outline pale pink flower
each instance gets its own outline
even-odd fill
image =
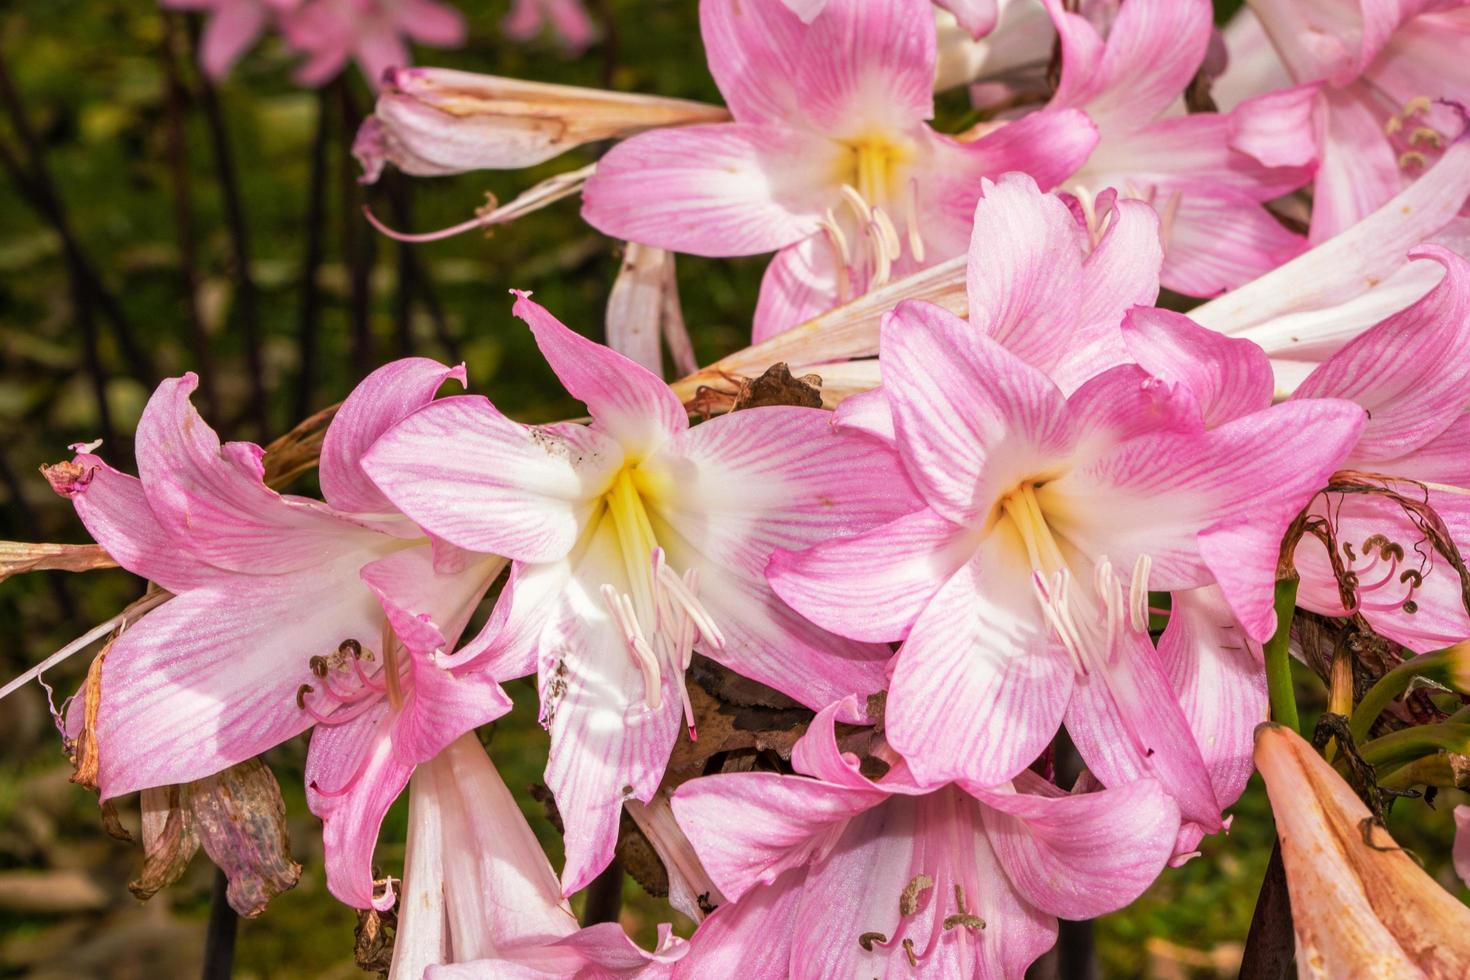
[[[876,781],[861,774],[857,758],[840,752],[834,734],[835,705],[820,713],[791,755],[798,776],[739,772],[685,782],[674,794],[673,808],[710,873],[731,900],[703,922],[675,973],[680,977],[741,977],[759,980],[918,975],[951,978],[1017,977],[1056,940],[1056,917],[1090,918],[1127,905],[1151,884],[1169,856],[1179,824],[1179,809],[1155,780],[1146,779],[1104,791],[1068,795],[1030,771],[992,789],[968,783],[922,785],[898,757]]]
[[[103,799],[211,775],[316,726],[309,759],[316,807],[327,814],[328,882],[342,900],[364,907],[374,901],[370,859],[378,823],[413,769],[455,736],[506,711],[510,702],[476,665],[440,666],[433,653],[452,644],[505,561],[434,542],[393,508],[362,471],[360,457],[384,430],[431,399],[444,380],[465,375],[426,359],[406,359],[381,368],[362,383],[341,407],[323,442],[319,474],[326,503],[277,494],[263,484],[262,449],[250,443],[221,443],[188,401],[197,381],[193,374],[161,383],[136,430],[140,479],[125,476],[88,451],[47,473],[57,491],[69,497],[94,539],[124,567],[176,594],[117,638],[104,663],[96,735],[102,747],[99,786]]]
[[[509,37],[524,42],[538,35],[545,26],[549,26],[564,49],[570,54],[581,53],[597,39],[597,31],[581,0],[513,0],[513,8],[502,23],[502,28]]]
[[[1084,109],[1099,130],[1099,143],[1082,167],[1063,184],[1087,211],[1092,197],[1104,187],[1151,203],[1161,214],[1161,232],[1165,245],[1163,285],[1190,295],[1210,296],[1259,276],[1306,249],[1305,239],[1287,230],[1264,206],[1264,202],[1298,188],[1310,179],[1310,170],[1302,166],[1270,166],[1231,145],[1238,121],[1219,113],[1184,113],[1182,95],[1205,59],[1213,30],[1209,0],[1132,0],[1091,5],[1105,28],[1064,9],[1060,0],[1047,0],[1062,46],[1062,74],[1051,106]],[[1274,143],[1261,136],[1257,142],[1274,146],[1290,137],[1277,136]]]
[[[886,687],[886,646],[839,639],[812,625],[776,599],[762,575],[769,553],[890,520],[902,510],[888,489],[903,477],[891,452],[863,437],[833,434],[830,414],[810,408],[774,407],[745,410],[690,428],[685,408],[665,383],[643,367],[572,332],[522,294],[515,306],[570,394],[586,404],[594,423],[531,427],[511,422],[483,398],[446,398],[405,419],[372,449],[366,467],[395,504],[448,542],[473,549],[489,547],[516,560],[509,580],[486,630],[460,655],[489,657],[501,679],[538,672],[544,722],[552,736],[547,778],[565,822],[567,858],[562,880],[568,894],[585,885],[612,857],[623,799],[649,800],[656,790],[683,717],[691,721],[683,677],[695,649],[815,707],[852,693],[865,697]]]
[[[309,57],[295,75],[302,84],[318,86],[337,76],[350,60],[356,60],[369,84],[375,87],[388,69],[406,67],[411,61],[408,41],[439,47],[459,47],[465,39],[465,22],[457,10],[435,0],[307,0],[282,21],[286,42]]]
[[[956,22],[975,39],[983,38],[996,27],[1001,0],[933,0],[933,5],[952,14]],[[783,0],[786,6],[805,23],[811,23],[828,5],[829,0]]]
[[[659,948],[651,954],[635,946],[615,922],[579,929],[556,876],[519,807],[475,736],[467,733],[415,772],[409,791],[408,833],[403,888],[389,980],[470,978],[536,980],[667,977],[688,946],[661,925]]]
[[[888,698],[887,735],[922,780],[963,779],[989,786],[1013,777],[1043,751],[1063,721],[1090,767],[1109,786],[1152,774],[1176,795],[1186,820],[1207,831],[1221,826],[1212,762],[1205,759],[1170,679],[1175,672],[1148,638],[1147,592],[1191,589],[1218,582],[1226,603],[1256,641],[1271,635],[1275,561],[1284,528],[1348,453],[1363,423],[1363,410],[1344,402],[1310,401],[1269,408],[1207,430],[1206,420],[1234,417],[1236,404],[1270,396],[1264,357],[1253,385],[1218,384],[1208,395],[1127,362],[1060,389],[1023,338],[1067,349],[1079,307],[1095,302],[1072,285],[1074,223],[1054,222],[1032,232],[1040,245],[1013,234],[1007,261],[971,268],[970,324],[926,303],[902,303],[884,323],[880,341],[884,387],[839,410],[839,423],[881,433],[884,420],[922,504],[910,514],[871,532],[774,556],[768,572],[777,593],[819,625],[857,640],[902,641]],[[1087,377],[1053,352],[1054,376]],[[1124,248],[1101,268],[1128,269]]]
[[[711,69],[735,121],[649,132],[620,143],[603,158],[584,192],[584,218],[615,237],[679,252],[713,256],[750,255],[778,251],[764,278],[754,328],[757,342],[896,277],[964,253],[981,178],[1019,169],[1049,188],[1071,173],[1095,144],[1094,128],[1079,111],[1036,112],[966,144],[932,131],[935,27],[924,0],[831,0],[807,26],[780,0],[701,0],[702,30]]]
[[[276,19],[295,8],[302,0],[160,0],[165,9],[208,12],[209,16],[200,41],[200,62],[206,73],[216,81],[225,77],[241,56],[255,44]]]
[[[1315,138],[1318,164],[1314,186],[1310,238],[1315,244],[1336,235],[1384,203],[1422,173],[1464,129],[1463,105],[1470,105],[1470,76],[1464,69],[1465,49],[1470,43],[1470,7],[1461,0],[1271,0],[1250,4],[1297,86],[1261,100],[1272,127],[1297,129]]]

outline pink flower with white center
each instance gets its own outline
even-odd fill
[[[1260,100],[1274,126],[1296,128],[1315,135],[1318,164],[1314,186],[1310,238],[1315,244],[1338,234],[1384,203],[1422,173],[1465,128],[1462,109],[1447,104],[1470,105],[1470,77],[1464,70],[1464,54],[1470,39],[1470,5],[1458,0],[1273,0],[1250,4],[1297,87]]]
[[[570,54],[576,54],[586,50],[597,39],[597,31],[581,0],[513,0],[513,8],[502,23],[502,28],[509,37],[521,41],[527,41],[537,36],[548,24],[564,49]]]
[[[1253,640],[1271,635],[1275,557],[1288,524],[1349,451],[1363,424],[1363,410],[1346,402],[1322,400],[1277,406],[1206,431],[1204,404],[1186,386],[1162,381],[1130,363],[1107,369],[1066,396],[1053,380],[993,339],[1009,328],[1007,302],[1050,274],[1057,262],[1044,252],[1021,255],[986,304],[971,303],[971,324],[922,302],[901,304],[883,324],[880,357],[894,443],[924,506],[866,534],[775,554],[767,572],[777,594],[815,622],[837,633],[866,641],[901,641],[887,704],[887,735],[923,782],[959,779],[990,786],[1012,778],[1041,753],[1063,722],[1089,765],[1108,786],[1154,775],[1176,796],[1185,819],[1210,832],[1221,824],[1209,771],[1148,632],[1148,591],[1190,589],[1216,581]]]
[[[1412,255],[1441,265],[1445,271],[1441,282],[1423,298],[1355,339],[1306,378],[1294,394],[1294,399],[1337,398],[1353,400],[1369,412],[1369,423],[1342,467],[1383,476],[1385,485],[1434,509],[1462,551],[1470,550],[1470,504],[1465,494],[1446,487],[1470,490],[1470,371],[1461,353],[1470,345],[1470,262],[1446,249],[1426,245]],[[1300,577],[1298,605],[1332,617],[1358,613],[1379,633],[1419,653],[1437,649],[1470,637],[1470,622],[1458,573],[1429,543],[1424,528],[1398,504],[1384,497],[1354,494],[1316,501],[1312,512],[1334,528],[1338,563],[1352,577],[1354,602],[1346,610],[1326,545],[1315,536],[1305,536],[1293,554]],[[1411,480],[1437,485],[1425,489]]]
[[[821,712],[793,751],[792,763],[801,776],[738,772],[685,782],[675,793],[673,807],[706,867],[732,902],[720,907],[701,925],[675,975],[689,978],[738,976],[761,980],[918,975],[951,978],[1016,978],[1056,941],[1056,917],[1090,918],[1127,905],[1152,883],[1170,854],[1179,822],[1179,808],[1157,782],[1147,778],[1114,789],[1069,795],[1029,771],[1002,785],[987,788],[961,782],[932,786],[916,781],[905,762],[889,752],[890,768],[876,781],[862,774],[856,757],[841,752],[834,736],[837,704]]]
[[[753,330],[758,341],[910,272],[964,253],[981,178],[1022,170],[1048,188],[1072,173],[1095,144],[1094,128],[1079,111],[1036,112],[966,144],[932,130],[936,30],[925,0],[831,0],[807,26],[780,0],[701,0],[702,30],[711,69],[735,121],[648,132],[617,145],[603,158],[585,190],[583,215],[593,226],[616,237],[679,252],[713,256],[736,256],[778,251],[764,278]]]
[[[99,787],[102,798],[209,776],[316,726],[309,763],[327,823],[329,885],[342,900],[363,907],[374,901],[370,859],[378,822],[413,768],[453,738],[507,710],[509,703],[490,677],[469,664],[441,667],[432,653],[451,644],[506,561],[432,541],[394,509],[360,469],[360,457],[385,429],[432,399],[442,382],[465,374],[421,357],[394,362],[365,379],[341,407],[324,438],[319,475],[327,504],[274,492],[263,484],[262,450],[252,443],[221,443],[189,403],[195,376],[163,381],[146,408],[136,433],[140,478],[129,478],[87,451],[47,474],[57,491],[69,497],[93,537],[119,564],[175,594],[117,638],[104,663],[96,735],[101,748]]]
[[[670,975],[673,965],[687,950],[686,944],[661,925],[659,948],[651,954],[635,946],[615,922],[581,929],[561,893],[559,882],[515,800],[474,734],[458,738],[415,773],[409,789],[408,833],[403,888],[389,980],[505,978],[524,980],[635,978],[646,980]]]
[[[999,0],[933,0],[933,6],[951,13],[958,24],[977,40],[987,35],[995,28],[999,15]],[[786,6],[805,23],[810,23],[827,7],[829,0],[783,0]]]
[[[834,434],[829,412],[781,406],[746,410],[690,428],[684,407],[666,384],[645,368],[569,330],[522,293],[513,311],[527,322],[549,363],[572,395],[586,404],[594,423],[531,427],[507,420],[484,398],[444,399],[407,418],[375,445],[366,463],[371,476],[395,504],[444,540],[474,550],[491,547],[515,560],[509,582],[482,636],[459,655],[488,657],[500,679],[538,671],[544,724],[553,738],[546,776],[566,825],[566,894],[589,882],[611,859],[623,800],[651,800],[683,719],[692,722],[683,678],[694,649],[810,705],[826,704],[851,692],[864,698],[885,688],[888,647],[831,637],[776,599],[762,573],[771,552],[870,527],[898,515],[907,502],[890,491],[904,480],[893,453],[861,436]]]
[[[239,59],[279,17],[288,13],[297,6],[300,0],[160,0],[165,9],[187,11],[208,11],[209,17],[200,41],[200,62],[206,73],[216,81],[224,78]]]
[[[350,60],[356,60],[369,84],[375,87],[388,69],[406,67],[411,61],[408,41],[444,48],[456,48],[465,42],[465,23],[456,9],[433,0],[308,0],[283,21],[283,28],[288,44],[309,56],[295,75],[302,85],[320,86],[338,75]]]
[[[1237,121],[1220,113],[1184,113],[1182,95],[1206,57],[1213,27],[1209,0],[1130,0],[1120,5],[1101,3],[1110,24],[1104,29],[1065,9],[1059,0],[1047,0],[1062,46],[1062,75],[1051,106],[1084,109],[1100,131],[1097,148],[1064,184],[1087,211],[1092,195],[1112,186],[1122,195],[1146,200],[1159,211],[1165,250],[1163,285],[1190,295],[1213,295],[1259,276],[1306,249],[1305,239],[1287,230],[1264,206],[1264,202],[1298,188],[1311,178],[1304,166],[1271,167],[1231,145]]]

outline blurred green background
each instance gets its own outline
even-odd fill
[[[248,55],[215,94],[240,197],[256,311],[240,286],[217,148],[181,18],[169,23],[149,0],[12,0],[0,14],[0,53],[72,235],[104,289],[81,292],[54,213],[38,212],[36,189],[0,182],[0,538],[85,542],[69,505],[52,494],[36,468],[67,457],[67,444],[108,436],[102,454],[131,470],[129,434],[156,379],[207,366],[211,393],[200,406],[225,438],[269,439],[309,412],[341,399],[368,368],[406,352],[467,362],[472,388],[528,422],[577,414],[510,313],[509,288],[526,288],[569,325],[600,338],[603,308],[619,259],[615,244],[581,223],[570,200],[501,230],[405,249],[370,232],[357,210],[365,201],[389,222],[425,230],[463,220],[489,190],[504,201],[541,178],[590,162],[591,155],[573,154],[526,172],[386,182],[363,191],[345,145],[372,96],[355,69],[320,93],[290,83],[290,54],[271,39]],[[0,704],[0,977],[155,977],[197,974],[212,869],[201,857],[181,883],[141,905],[124,888],[141,860],[137,849],[102,835],[91,796],[74,787],[40,689],[33,685]],[[1097,924],[1098,955],[1105,976],[1233,976],[1273,836],[1264,795],[1255,783],[1235,810],[1232,831],[1204,843],[1205,857],[1165,874],[1141,902]],[[419,63],[538,79],[718,101],[699,50],[696,0],[619,0],[592,5],[611,24],[601,45],[568,60],[550,38],[517,45],[498,32],[509,0],[464,5],[471,35],[460,52],[419,51]],[[361,976],[351,961],[353,914],[330,900],[323,886],[317,826],[301,795],[304,738],[269,754],[286,794],[302,883],[239,932],[237,977]],[[20,672],[129,601],[140,584],[122,571],[20,575],[0,585],[0,678]],[[683,308],[702,363],[736,349],[746,340],[764,261],[679,258]],[[510,685],[518,708],[489,734],[492,754],[558,864],[560,848],[540,806],[521,791],[539,779],[547,742],[535,719],[535,689],[526,680]],[[1449,886],[1450,803],[1433,808],[1400,804],[1391,829]],[[665,911],[627,881],[624,923],[646,938]],[[403,803],[385,826],[379,862],[394,868],[402,858]],[[81,655],[48,676],[61,697],[74,689],[90,658]],[[12,107],[0,115],[0,145],[29,163]],[[969,113],[961,95],[941,98],[940,128],[955,128]],[[312,245],[321,248],[315,313],[303,287]],[[269,397],[259,414],[252,407],[252,352]],[[1304,679],[1303,699],[1320,702],[1318,686]],[[412,262],[413,289],[402,289],[404,262]]]

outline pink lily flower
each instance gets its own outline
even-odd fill
[[[501,679],[539,672],[543,723],[553,739],[546,777],[566,824],[565,893],[580,889],[611,860],[624,799],[651,800],[683,718],[693,725],[683,679],[694,649],[810,705],[829,703],[851,692],[866,697],[885,688],[888,647],[832,637],[775,599],[762,573],[770,552],[891,520],[903,505],[889,490],[903,479],[893,453],[863,437],[833,434],[829,414],[815,409],[776,407],[745,410],[690,429],[685,408],[664,381],[630,360],[574,333],[521,293],[513,311],[529,325],[544,355],[571,394],[586,404],[594,424],[531,427],[509,421],[483,398],[446,398],[409,417],[375,445],[365,465],[396,506],[448,542],[474,550],[489,547],[514,559],[510,580],[484,633],[459,656],[486,656]]]
[[[223,79],[241,56],[255,44],[266,30],[278,17],[287,14],[299,4],[300,0],[160,0],[165,9],[185,11],[206,11],[210,14],[200,42],[200,62],[207,75],[217,81]]]
[[[597,38],[597,31],[581,0],[514,0],[511,10],[502,23],[502,30],[511,38],[524,42],[536,37],[548,24],[567,54],[578,54],[587,49]]]
[[[674,810],[710,873],[731,901],[705,919],[675,975],[681,977],[737,976],[768,980],[921,974],[950,978],[1017,977],[1056,941],[1056,917],[1089,918],[1125,906],[1145,890],[1163,868],[1179,825],[1179,808],[1157,782],[1147,779],[1109,790],[1068,795],[1029,771],[993,789],[962,782],[931,786],[918,781],[898,756],[876,781],[860,773],[858,759],[839,750],[832,725],[841,707],[823,709],[792,753],[797,776],[761,772],[708,776],[683,784],[673,796]]]
[[[1087,212],[1092,196],[1105,187],[1115,187],[1121,195],[1148,200],[1162,215],[1161,234],[1165,243],[1164,286],[1189,295],[1210,296],[1258,277],[1307,248],[1304,238],[1287,230],[1264,206],[1264,202],[1298,188],[1310,178],[1310,170],[1301,166],[1270,166],[1231,145],[1238,122],[1221,113],[1183,113],[1182,95],[1205,58],[1212,34],[1212,8],[1208,0],[1131,0],[1120,5],[1101,4],[1110,26],[1103,31],[1056,0],[1046,0],[1062,45],[1062,75],[1052,106],[1084,109],[1100,131],[1098,145],[1082,167],[1063,184]],[[1270,146],[1290,140],[1282,134]]]
[[[652,978],[668,976],[688,946],[661,925],[659,947],[651,954],[634,945],[615,922],[579,929],[555,874],[515,800],[473,733],[458,738],[415,773],[409,789],[409,821],[403,891],[389,980],[504,978],[531,980],[558,978]]]
[[[967,144],[932,131],[936,31],[925,0],[830,0],[807,26],[780,0],[701,0],[701,22],[709,63],[735,121],[643,133],[616,146],[603,158],[584,192],[583,217],[606,234],[672,251],[711,256],[736,256],[778,251],[763,280],[753,331],[757,342],[905,274],[964,253],[981,178],[1022,170],[1048,188],[1072,173],[1095,144],[1094,128],[1079,111],[1035,112]]]
[[[1293,398],[1348,398],[1367,409],[1370,421],[1342,467],[1385,476],[1385,484],[1414,500],[1426,500],[1445,523],[1461,550],[1470,550],[1470,499],[1446,486],[1470,490],[1470,372],[1461,355],[1470,343],[1470,262],[1448,249],[1424,245],[1411,257],[1430,260],[1445,269],[1440,283],[1420,300],[1355,339],[1304,379]],[[1301,607],[1334,617],[1358,612],[1377,632],[1419,653],[1438,649],[1470,637],[1470,613],[1465,608],[1459,575],[1431,546],[1412,515],[1386,497],[1353,495],[1314,503],[1312,512],[1334,527],[1339,562],[1355,579],[1353,608],[1345,609],[1327,548],[1320,538],[1305,536],[1293,555],[1301,578],[1297,601]],[[1409,481],[1435,484],[1427,489]]]
[[[1413,181],[1464,129],[1463,111],[1445,103],[1470,104],[1470,82],[1461,63],[1470,38],[1470,7],[1460,0],[1286,0],[1250,4],[1297,87],[1268,98],[1262,105],[1277,126],[1299,127],[1315,136],[1318,165],[1314,186],[1310,238],[1313,243],[1324,241],[1350,227]]]
[[[398,361],[374,372],[345,401],[325,436],[319,465],[325,504],[277,493],[264,486],[261,447],[243,442],[222,444],[188,401],[198,381],[193,375],[163,382],[146,407],[136,433],[140,478],[127,477],[87,451],[47,472],[56,490],[69,498],[94,539],[124,567],[174,593],[174,597],[129,628],[112,646],[104,663],[96,734],[102,749],[98,788],[104,800],[151,786],[188,782],[218,772],[316,726],[309,763],[317,788],[312,802],[327,815],[329,885],[343,901],[364,906],[374,901],[370,859],[378,821],[406,782],[413,763],[433,755],[440,745],[509,708],[492,680],[464,665],[441,668],[432,651],[449,647],[506,561],[431,541],[388,502],[360,469],[362,454],[391,424],[430,401],[445,379],[463,380],[464,372],[421,358]]]
[[[298,70],[295,77],[302,85],[319,86],[334,78],[350,60],[356,60],[369,84],[375,87],[388,69],[405,67],[412,62],[407,40],[442,48],[456,48],[465,42],[465,23],[458,11],[436,0],[309,0],[282,22],[286,39],[292,47],[307,54],[309,59]]]
[[[1282,405],[1206,430],[1206,405],[1185,386],[1162,381],[1132,363],[1109,368],[1066,395],[1053,380],[992,338],[1009,333],[1016,306],[1061,331],[1067,323],[1030,294],[1066,295],[1041,287],[1058,262],[1044,254],[1019,256],[1016,269],[992,280],[988,302],[971,302],[970,324],[926,303],[904,302],[883,323],[880,358],[894,443],[924,506],[880,529],[774,556],[767,572],[778,595],[821,626],[855,639],[904,642],[895,661],[886,719],[888,737],[922,782],[959,779],[992,786],[1015,776],[1041,753],[1063,722],[1090,768],[1110,787],[1152,774],[1176,796],[1186,819],[1208,832],[1220,827],[1220,806],[1204,759],[1148,632],[1148,590],[1185,590],[1217,582],[1250,638],[1264,640],[1275,628],[1272,600],[1276,556],[1284,529],[1346,456],[1363,426],[1363,411],[1347,402],[1319,400]]]
[[[933,0],[933,5],[952,14],[958,24],[976,40],[986,36],[995,28],[999,15],[999,0]],[[803,23],[810,24],[828,5],[829,0],[783,0],[787,7],[800,18]]]

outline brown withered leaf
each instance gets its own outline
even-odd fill
[[[98,545],[73,545],[67,544],[0,541],[0,582],[16,574],[44,570],[58,570],[79,572],[116,567],[116,562]]]
[[[143,810],[145,858],[142,874],[128,886],[139,899],[146,899],[181,876],[200,846],[228,878],[227,898],[232,908],[246,918],[258,916],[274,896],[296,885],[302,868],[290,858],[284,805],[275,777],[259,759],[251,759],[210,777],[187,784],[143,791]]]
[[[286,486],[297,476],[315,467],[319,459],[322,443],[327,427],[341,405],[340,401],[312,415],[266,446],[263,461],[265,483],[275,489]]]
[[[731,412],[748,408],[772,406],[796,406],[812,408],[821,408],[821,377],[812,373],[799,378],[793,377],[786,362],[778,362],[767,368],[759,377],[752,379],[742,379]]]
[[[183,806],[181,786],[174,785],[145,789],[141,791],[142,827],[144,862],[140,876],[128,884],[130,892],[140,900],[147,900],[163,888],[174,883],[183,875],[199,846],[190,818]]]
[[[83,685],[83,722],[81,730],[69,748],[74,771],[69,781],[96,793],[98,789],[97,780],[100,764],[100,760],[95,732],[96,721],[101,699],[101,675],[103,663],[116,637],[110,639],[92,661]]]
[[[380,912],[374,909],[357,909],[357,923],[354,929],[354,959],[359,969],[368,972],[376,972],[382,977],[386,977],[391,967],[397,925],[396,907],[385,912]]]
[[[259,915],[272,897],[295,886],[302,868],[290,858],[285,808],[275,777],[259,759],[251,759],[188,786],[188,798],[196,832],[206,853],[229,877],[227,896],[231,907],[246,918]]]
[[[653,845],[631,817],[625,811],[620,822],[616,856],[624,869],[650,896],[664,899],[669,893],[669,876]]]

